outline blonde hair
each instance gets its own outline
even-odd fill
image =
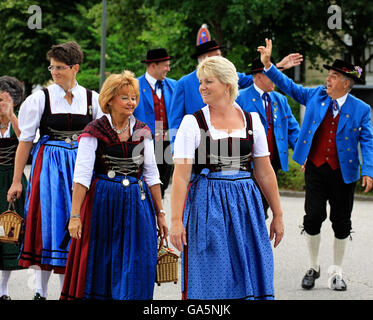
[[[120,74],[111,74],[104,82],[100,91],[99,98],[99,103],[101,108],[104,113],[110,113],[109,102],[123,89],[127,91],[133,90],[136,95],[136,106],[139,102],[139,82],[135,77],[133,72],[125,70]]]
[[[216,77],[221,83],[229,85],[229,94],[232,102],[237,98],[238,94],[238,80],[239,80],[236,69],[233,63],[227,59],[221,56],[214,56],[210,57],[207,57],[202,61],[199,64],[197,68],[197,76],[199,79],[203,76],[212,77]]]

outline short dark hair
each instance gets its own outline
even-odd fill
[[[8,92],[11,97],[13,100],[15,107],[19,107],[23,101],[24,99],[24,84],[14,77],[6,76],[1,76],[0,79],[0,92]]]
[[[47,54],[47,58],[50,62],[51,58],[64,63],[67,65],[73,65],[77,64],[81,65],[83,57],[83,53],[81,48],[78,43],[77,44],[74,40],[69,42],[63,43],[57,45],[53,45]]]

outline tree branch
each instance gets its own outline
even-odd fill
[[[373,53],[365,60],[364,64],[365,66],[368,65],[373,58]]]

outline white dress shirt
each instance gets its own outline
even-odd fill
[[[157,81],[157,79],[153,78],[147,71],[145,74],[145,78],[148,82],[152,88],[154,92],[155,88],[155,85]],[[156,92],[155,92],[159,99],[161,99],[162,95],[162,90],[158,88],[157,88]]]
[[[200,129],[196,118],[192,115],[185,115],[177,132],[174,147],[174,159],[194,159],[195,151],[199,147],[201,136]],[[269,154],[266,135],[258,113],[254,112],[251,112],[252,119],[254,146],[253,157],[261,157],[268,156]],[[208,106],[205,106],[202,110],[206,120],[211,137],[215,140],[231,137],[242,138],[246,138],[246,118],[242,110],[238,104],[234,102],[234,107],[240,110],[245,123],[245,127],[240,130],[232,131],[229,135],[227,131],[215,129],[211,123],[210,116],[210,110]]]
[[[39,90],[26,98],[20,108],[19,115],[19,127],[21,131],[21,134],[19,138],[20,141],[34,141],[38,127],[39,128],[45,105],[45,96],[43,90]],[[87,112],[87,97],[85,88],[76,83],[76,84],[72,90],[73,97],[71,106],[65,98],[66,93],[63,88],[56,84],[53,84],[48,87],[51,109],[51,114],[62,113],[67,113],[85,115]],[[98,93],[92,90],[92,115],[93,119],[99,119],[103,114],[98,102]]]
[[[74,172],[73,182],[81,184],[88,188],[90,187],[96,156],[96,151],[98,143],[97,138],[93,137],[81,137],[79,143],[77,157]],[[153,185],[161,183],[155,157],[154,150],[153,140],[146,138],[144,141],[144,160],[143,173],[144,179],[149,187]],[[133,135],[133,128],[136,122],[136,118],[132,115],[130,118],[130,134]],[[111,118],[109,114],[104,114],[108,119],[112,128],[113,126]]]

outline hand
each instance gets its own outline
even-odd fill
[[[19,199],[22,193],[22,189],[23,189],[22,183],[15,183],[13,182],[7,193],[7,202],[14,201],[17,199]]]
[[[257,49],[258,53],[259,51],[261,55],[261,60],[266,69],[268,69],[271,65],[271,61],[270,61],[272,50],[272,41],[273,40],[265,38],[266,46],[267,47],[261,46],[260,45]]]
[[[282,216],[276,217],[278,216],[275,216],[272,221],[270,227],[270,238],[271,242],[275,237],[274,247],[276,248],[282,239],[284,234],[284,226]]]
[[[373,184],[373,179],[371,177],[367,176],[363,176],[362,179],[362,187],[366,187],[364,191],[365,193],[369,192],[372,188]]]
[[[307,158],[304,163],[301,167],[301,171],[304,173],[306,168]]]
[[[177,250],[181,252],[183,249],[183,245],[185,246],[187,245],[186,236],[186,232],[184,227],[182,221],[172,223],[171,227],[170,236],[170,240],[173,245]]]
[[[80,239],[81,237],[82,226],[80,217],[79,219],[78,217],[75,218],[71,218],[69,222],[68,229],[71,237],[75,239]]]
[[[288,69],[289,69],[295,66],[300,65],[303,60],[303,56],[301,54],[297,53],[292,53],[282,59],[277,65],[278,68],[282,68],[283,70]]]
[[[14,111],[14,103],[12,98],[8,92],[2,92],[4,93],[0,93],[0,114],[4,114],[10,119]]]
[[[159,231],[159,235],[162,237],[167,238],[168,236],[168,227],[165,219],[165,215],[161,213],[160,212],[157,216],[157,224]]]

